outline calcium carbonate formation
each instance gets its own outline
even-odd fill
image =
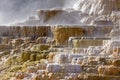
[[[27,21],[23,23],[18,23],[13,26],[5,27],[1,27],[0,36],[0,80],[120,80],[120,48],[119,23],[120,17],[119,19],[120,0],[78,0],[71,9],[58,8],[50,9],[42,9],[37,11],[39,19],[38,19],[32,17]]]

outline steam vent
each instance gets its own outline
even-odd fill
[[[120,80],[120,0],[60,0],[47,0],[43,3],[52,2],[44,6],[51,6],[53,7],[40,9],[36,10],[36,15],[38,16],[33,16],[29,17],[26,21],[16,23],[9,26],[0,26],[0,80]],[[64,4],[71,5],[66,7]]]

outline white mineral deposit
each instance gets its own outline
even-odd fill
[[[120,0],[4,0],[0,2],[0,80],[120,80],[120,22]]]

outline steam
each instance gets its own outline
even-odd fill
[[[4,14],[0,13],[0,23],[3,23],[3,15]]]
[[[33,0],[35,1],[31,0],[27,1],[29,0],[3,0],[5,1],[1,1],[0,6],[0,14],[1,12],[0,16],[1,20],[0,19],[0,24],[4,24],[2,25],[7,24],[8,24],[23,20],[24,19],[31,15],[33,15],[38,7],[39,7],[39,3],[40,3],[39,0]],[[38,5],[38,6],[34,6],[37,5]]]
[[[41,9],[46,9],[58,7],[65,7],[63,8],[68,7],[73,7],[73,4],[78,0],[2,0],[0,3],[0,25],[7,25],[18,22],[23,21],[30,16],[34,15],[32,16],[36,15],[36,10]]]

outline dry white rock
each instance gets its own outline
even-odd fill
[[[74,54],[68,53],[70,54],[64,53],[58,53],[60,54],[56,54],[54,59],[55,63],[63,64],[64,63],[71,63],[74,57],[75,58],[84,58],[82,57],[87,55],[83,54]]]
[[[120,47],[120,40],[104,40],[103,43],[103,48],[104,50],[99,54],[110,55],[113,53],[113,48],[116,47]]]
[[[102,50],[102,46],[89,46],[87,50],[87,54],[91,56],[97,56]]]
[[[46,69],[48,72],[57,73],[80,73],[82,70],[81,66],[77,64],[61,64],[63,65],[57,64],[48,64]]]

